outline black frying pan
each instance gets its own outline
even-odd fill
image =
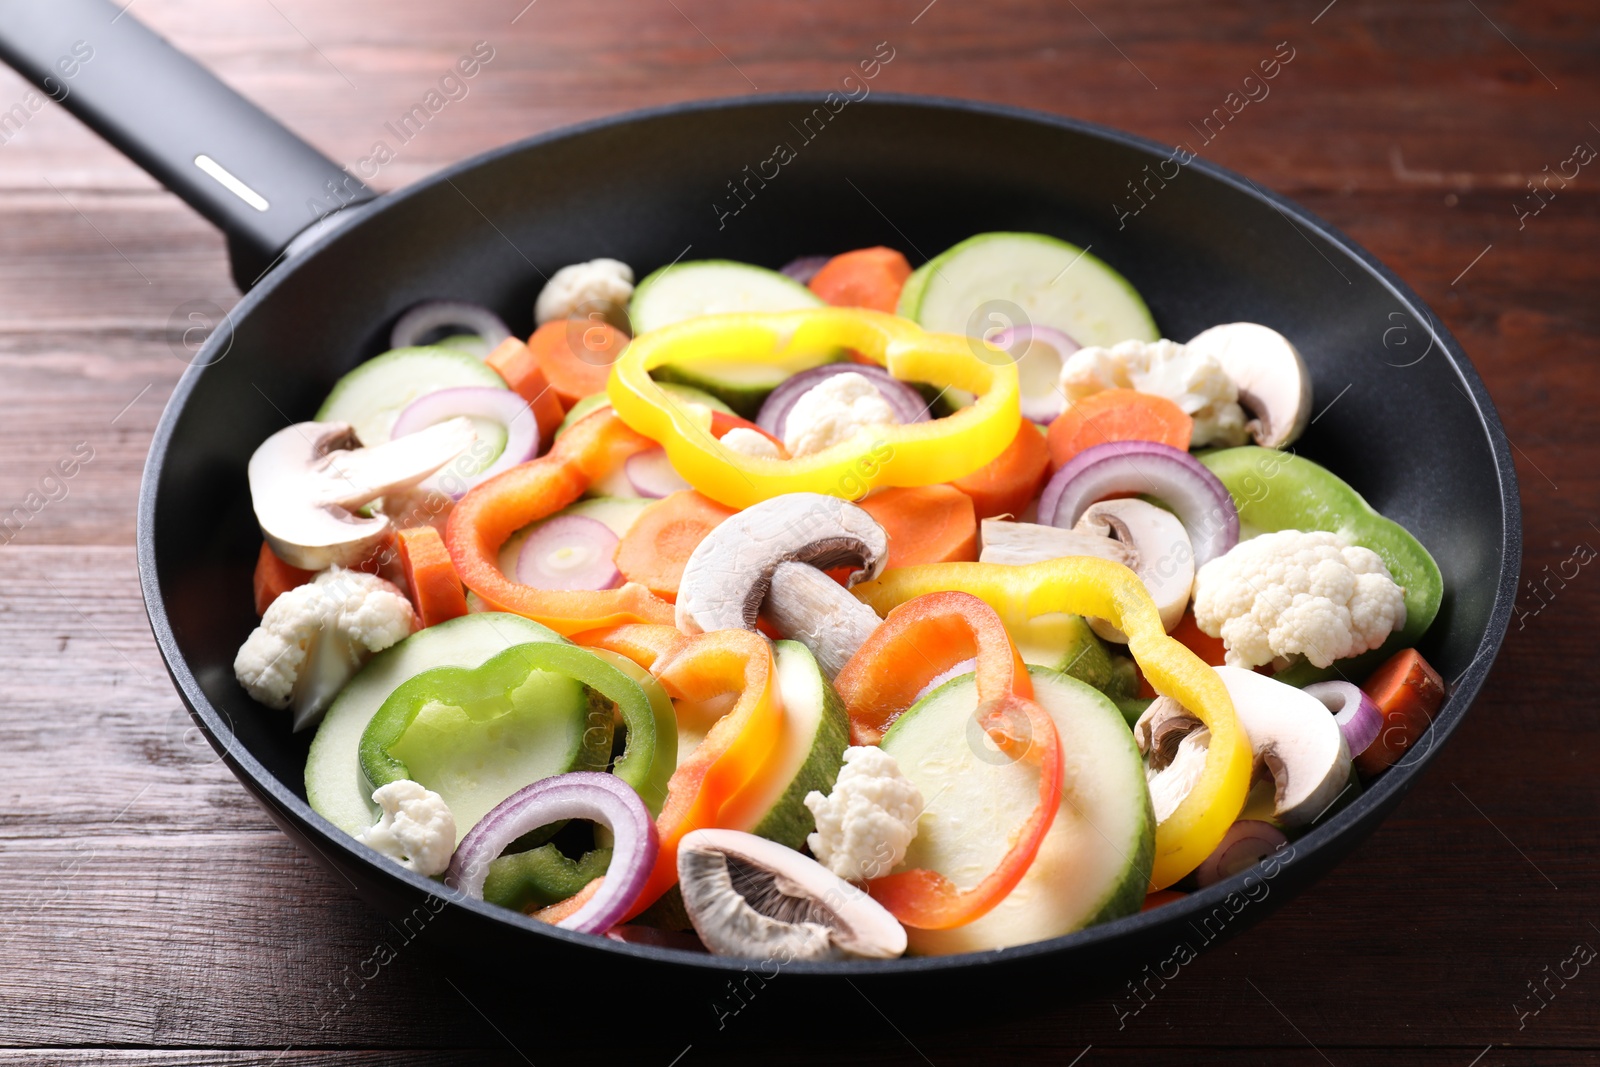
[[[1166,147],[1088,124],[989,104],[878,95],[840,108],[810,94],[700,102],[602,120],[502,147],[381,199],[105,0],[0,0],[0,54],[225,231],[243,298],[181,379],[155,434],[140,497],[137,556],[154,635],[182,698],[221,756],[285,831],[380,910],[480,973],[514,960],[537,969],[541,1001],[592,976],[614,989],[647,988],[651,1002],[694,997],[709,1027],[731,976],[749,985],[749,963],[590,939],[460,897],[369,852],[312,812],[302,795],[307,738],[247,698],[233,679],[232,656],[252,627],[251,572],[258,544],[244,471],[255,446],[287,422],[308,418],[337,376],[383,349],[394,318],[418,300],[448,298],[486,303],[523,334],[542,278],[566,263],[611,255],[644,272],[679,258],[723,257],[775,266],[797,255],[887,243],[918,261],[977,231],[1042,230],[1094,249],[1140,289],[1166,336],[1184,339],[1215,323],[1247,319],[1273,325],[1303,349],[1324,411],[1300,447],[1421,538],[1441,565],[1448,591],[1422,651],[1453,684],[1450,697],[1423,742],[1352,804],[1301,838],[1270,880],[1243,875],[1157,910],[1075,934],[986,956],[787,966],[786,989],[854,997],[834,976],[848,974],[878,1003],[928,1003],[962,989],[1020,990],[1023,972],[1049,973],[1054,997],[1065,984],[1162,959],[1243,927],[1329,868],[1392,810],[1478,693],[1508,623],[1520,563],[1520,519],[1514,468],[1491,400],[1464,354],[1413,292],[1363,250],[1295,205],[1203,160],[1190,163],[1130,217],[1128,187],[1173,154]],[[746,181],[780,142],[795,152],[774,178]],[[94,49],[91,62],[70,64],[78,41]]]

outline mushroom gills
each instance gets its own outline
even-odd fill
[[[784,846],[740,831],[707,829],[688,833],[680,844],[677,860],[680,887],[686,910],[703,943],[714,954],[750,958],[784,958],[788,961],[899,957],[905,950],[906,932],[886,910],[863,891],[844,882],[810,858]]]

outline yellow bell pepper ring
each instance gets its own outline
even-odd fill
[[[1069,557],[1022,566],[974,563],[944,563],[892,569],[852,591],[882,616],[906,601],[936,590],[961,590],[986,601],[1009,627],[1040,615],[1061,612],[1106,619],[1128,636],[1130,652],[1156,691],[1176,700],[1208,726],[1211,738],[1202,775],[1173,813],[1157,827],[1151,889],[1162,889],[1175,883],[1203,862],[1217,847],[1243,807],[1250,784],[1253,762],[1251,745],[1219,675],[1184,645],[1166,634],[1156,607],[1140,579],[1124,565],[1092,557]]]
[[[993,362],[982,358],[984,343],[965,337],[927,332],[904,318],[865,309],[829,307],[786,312],[725,314],[696,317],[637,336],[614,364],[606,391],[614,411],[630,428],[662,444],[675,470],[697,490],[727,506],[741,509],[788,492],[815,492],[853,499],[881,487],[931,485],[966,477],[999,456],[1013,441],[1020,418],[1018,377],[1014,363],[996,348]],[[784,459],[747,456],[719,443],[691,410],[672,400],[649,376],[652,369],[697,357],[738,357],[755,363],[778,364],[843,348],[852,349],[886,368],[897,380],[929,382],[978,394],[975,404],[946,417],[919,423],[864,428],[851,439],[803,457]]]

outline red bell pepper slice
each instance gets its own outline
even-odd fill
[[[976,885],[962,891],[941,873],[919,868],[895,873],[869,882],[868,891],[905,925],[926,929],[947,929],[969,923],[991,910],[1013,890],[1032,863],[1055,817],[1062,789],[1062,756],[1059,737],[1049,714],[1034,701],[1030,676],[997,613],[977,597],[958,591],[929,593],[906,602],[892,611],[835,678],[835,687],[850,715],[852,744],[875,744],[930,680],[963,660],[975,657],[978,698],[977,721],[1000,750],[1039,769],[1039,800],[999,865]]]
[[[617,589],[594,591],[544,590],[510,580],[499,570],[498,550],[514,532],[576,501],[594,479],[614,469],[632,454],[656,447],[654,442],[630,429],[607,407],[580,420],[558,439],[548,455],[517,466],[473,488],[455,504],[446,527],[445,544],[462,582],[479,596],[490,609],[514,613],[535,620],[565,635],[618,623],[635,622],[671,625],[674,608],[642,586],[631,582]]]

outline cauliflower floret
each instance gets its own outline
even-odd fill
[[[1208,353],[1192,352],[1170,340],[1151,342],[1127,340],[1110,347],[1090,346],[1073,353],[1062,366],[1060,388],[1070,403],[1104,390],[1122,388],[1163,396],[1174,402],[1194,419],[1192,446],[1244,444],[1247,439],[1246,417],[1238,402],[1237,386],[1216,357]]]
[[[844,372],[830,376],[800,396],[789,411],[784,432],[784,445],[793,458],[808,455],[849,439],[864,427],[898,424],[899,420],[894,410],[869,378],[855,372]]]
[[[411,780],[404,779],[383,785],[372,794],[372,800],[382,808],[382,816],[377,823],[357,836],[357,840],[396,860],[409,869],[430,877],[442,873],[447,869],[455,849],[456,825],[452,811],[440,795]]]
[[[1405,626],[1404,590],[1394,582],[1381,558],[1370,549],[1352,545],[1336,533],[1283,530],[1250,539],[1201,567],[1196,577],[1194,607],[1195,622],[1204,633],[1224,640],[1228,665],[1247,668],[1302,654],[1318,667],[1379,647],[1391,632]]]
[[[893,756],[876,747],[849,747],[844,752],[844,765],[829,796],[813,790],[803,800],[815,818],[817,829],[806,841],[817,861],[845,880],[859,882],[885,875],[904,860],[907,848],[915,836],[924,801],[919,789],[901,773]]]
[[[633,292],[634,275],[629,265],[614,259],[600,258],[595,260],[564,266],[552,275],[537,297],[534,310],[536,323],[542,325],[549,321],[583,316],[590,311],[600,311],[607,319],[620,318]]]
[[[779,449],[773,441],[762,433],[743,427],[735,427],[724,434],[720,440],[723,445],[743,455],[760,458],[780,458]]]
[[[293,708],[296,731],[313,723],[337,693],[372,654],[394,644],[415,630],[416,619],[408,599],[391,583],[368,573],[336,567],[318,574],[314,580],[279,595],[237,654],[233,666],[238,681],[255,700],[275,709]]]

